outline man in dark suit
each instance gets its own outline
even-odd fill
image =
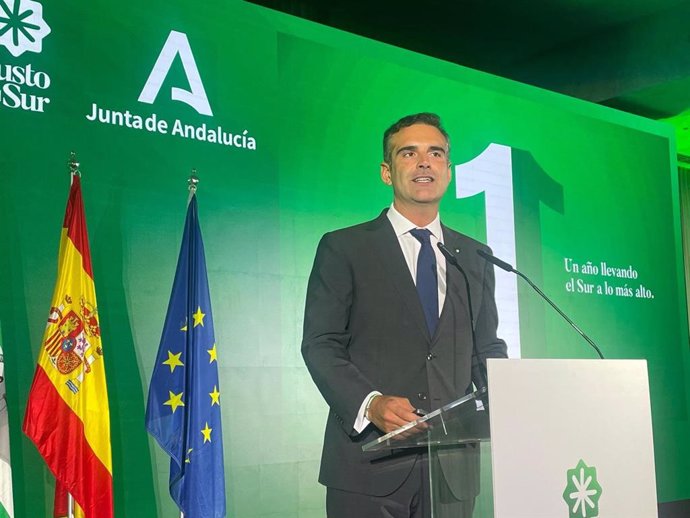
[[[327,486],[327,510],[329,518],[430,517],[427,455],[420,450],[384,456],[362,452],[362,445],[418,418],[415,409],[434,410],[464,395],[472,383],[471,372],[473,345],[467,289],[458,271],[448,265],[435,244],[440,241],[453,250],[462,250],[458,258],[469,279],[476,341],[476,358],[506,357],[506,344],[495,335],[498,321],[494,297],[493,267],[476,254],[477,248],[489,252],[488,247],[440,224],[438,209],[451,178],[450,141],[437,115],[423,113],[404,117],[384,132],[384,160],[379,167],[382,181],[393,188],[393,205],[374,220],[324,235],[319,244],[307,291],[302,353],[312,377],[330,408],[326,429],[319,481]],[[478,455],[469,446],[442,491],[457,516],[471,516],[474,499],[478,491]]]

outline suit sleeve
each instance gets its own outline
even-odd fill
[[[301,350],[304,360],[313,379],[337,420],[349,436],[358,434],[353,427],[358,412],[364,398],[376,388],[360,371],[352,362],[348,350],[351,338],[349,327],[350,316],[353,300],[353,276],[352,265],[345,251],[333,234],[326,234],[319,243],[307,290],[303,335]]]

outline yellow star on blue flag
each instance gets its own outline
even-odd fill
[[[180,361],[180,357],[182,353],[177,353],[177,354],[170,352],[172,351],[167,351],[168,359],[162,362],[164,364],[170,366],[170,372],[173,373],[176,367],[181,366],[185,365]]]

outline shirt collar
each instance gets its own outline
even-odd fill
[[[439,214],[437,214],[434,220],[424,227],[418,227],[406,218],[396,210],[392,203],[387,213],[387,216],[395,232],[397,237],[399,237],[407,233],[414,228],[427,228],[437,240],[442,240],[442,231]]]

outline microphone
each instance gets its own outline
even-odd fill
[[[522,275],[509,264],[486,252],[478,248],[476,253],[486,260],[490,262],[496,266],[508,272],[517,274]]]
[[[559,307],[536,285],[525,275],[506,262],[480,249],[475,250],[479,256],[496,266],[508,272],[513,273],[525,280],[538,294],[556,310],[558,314],[568,322],[572,328],[576,330],[590,345],[597,353],[601,359],[605,359],[600,349],[591,338],[588,337]]]
[[[458,268],[464,275],[464,272],[460,266],[456,257],[442,242],[438,241],[437,244],[438,247],[448,262],[449,262]]]
[[[471,300],[470,286],[468,278],[464,270],[460,265],[457,258],[454,253],[446,247],[440,240],[437,245],[447,261],[458,269],[464,279],[468,302],[472,338],[473,352],[472,356],[471,377],[476,387],[478,392],[482,392],[488,388],[486,368],[483,362],[481,362],[477,355],[477,348],[475,330],[475,324]]]

